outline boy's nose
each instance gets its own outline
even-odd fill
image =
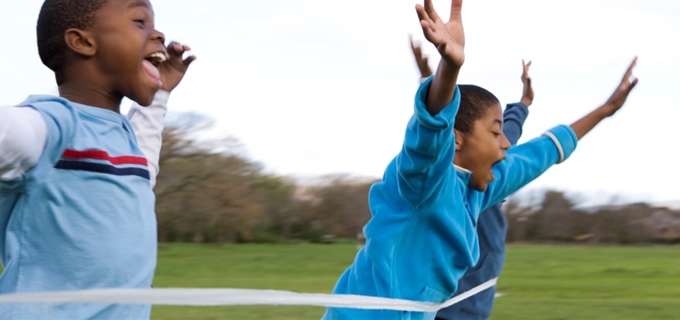
[[[505,134],[502,134],[501,141],[501,149],[504,150],[508,150],[511,146],[511,144]]]
[[[154,30],[153,34],[152,32],[151,38],[152,40],[156,40],[160,42],[165,45],[165,37],[163,33],[157,30]]]

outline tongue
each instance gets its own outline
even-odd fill
[[[152,78],[157,81],[160,81],[160,74],[158,69],[150,62],[146,60],[143,60],[143,67],[146,73]]]

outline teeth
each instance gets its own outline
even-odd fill
[[[153,59],[155,59],[158,63],[162,63],[166,61],[166,56],[164,53],[160,52],[156,52],[148,56],[148,58]]]

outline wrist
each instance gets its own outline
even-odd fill
[[[451,66],[448,62],[443,59],[440,62],[436,71],[436,76],[438,77],[442,77],[446,79],[453,79],[454,84],[455,83],[457,79],[459,72],[461,68],[460,66]]]
[[[532,103],[532,99],[531,99],[527,97],[522,97],[520,100],[521,104],[522,103],[527,107],[529,107]]]
[[[613,115],[616,111],[616,109],[614,105],[607,103],[605,103],[596,109],[594,112],[599,118],[603,119]]]

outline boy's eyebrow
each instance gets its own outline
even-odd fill
[[[138,0],[133,2],[127,7],[130,8],[141,7],[150,8],[147,2],[142,0]]]

